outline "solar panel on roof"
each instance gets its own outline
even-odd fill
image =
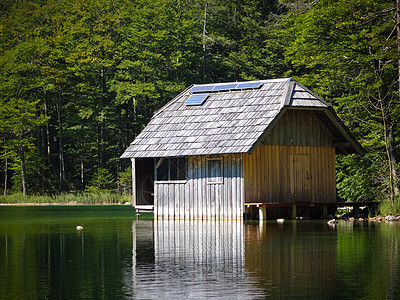
[[[214,89],[212,90],[213,92],[218,91],[223,91],[228,90],[235,89],[238,84],[236,83],[231,83],[233,84],[228,84],[216,85]]]
[[[264,84],[261,82],[244,82],[242,83],[235,83],[219,84],[215,85],[211,84],[207,85],[197,85],[193,86],[190,90],[191,93],[197,93],[212,92],[225,91],[232,90],[251,89],[255,89],[259,88]]]
[[[214,89],[215,85],[202,85],[198,86],[193,86],[190,90],[191,93],[202,92],[210,92]]]
[[[239,83],[236,87],[236,89],[249,89],[253,88],[256,89],[261,87],[263,83],[261,82],[247,82],[243,83]]]
[[[188,105],[202,105],[203,103],[209,95],[210,94],[192,94],[186,102],[185,104]]]

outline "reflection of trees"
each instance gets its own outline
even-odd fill
[[[84,231],[75,231],[76,220],[61,223],[53,221],[14,221],[7,223],[0,219],[0,299],[37,299],[122,298],[127,295],[139,298],[157,298],[162,292],[165,297],[181,293],[182,298],[192,297],[203,298],[223,295],[227,298],[235,298],[240,293],[241,297],[255,298],[260,295],[274,299],[300,298],[341,299],[400,299],[400,273],[399,258],[400,224],[339,222],[336,230],[331,229],[323,222],[286,222],[282,225],[269,222],[263,225],[243,225],[243,222],[229,221],[210,222],[200,221],[157,221],[105,220],[84,220]]]
[[[388,272],[387,276],[388,280],[386,292],[386,299],[398,299],[400,293],[398,292],[399,286],[399,276],[398,278],[399,272],[399,246],[398,242],[399,234],[399,226],[394,226],[389,230],[385,230],[387,231],[385,235],[388,239],[388,254],[389,258],[388,263]],[[395,224],[390,224],[393,225]]]
[[[341,224],[347,227],[343,227],[338,230],[338,272],[342,273],[339,279],[339,283],[346,292],[345,295],[352,295],[367,299],[399,299],[400,295],[400,273],[399,264],[400,254],[399,250],[400,230],[400,224],[372,223],[348,223]]]
[[[123,270],[131,265],[132,255],[132,220],[85,220],[84,230],[77,232],[75,228],[76,220],[62,224],[55,222],[14,222],[4,225],[0,224],[0,299],[78,299],[89,298],[93,299],[112,298],[127,289],[123,281]]]

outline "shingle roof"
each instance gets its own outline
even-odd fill
[[[192,94],[191,88],[199,88],[203,85],[195,85],[187,89],[159,110],[155,114],[146,127],[135,139],[120,158],[161,157],[166,157],[251,152],[262,135],[271,127],[274,120],[287,108],[304,108],[324,111],[325,122],[330,122],[332,129],[336,130],[337,140],[347,147],[343,152],[351,152],[362,153],[362,148],[341,122],[329,104],[299,83],[290,78],[266,80],[257,81],[262,83],[261,88],[241,90],[237,89],[217,92],[211,92],[202,105],[185,105],[186,102]],[[226,85],[228,83],[221,83],[214,86]]]

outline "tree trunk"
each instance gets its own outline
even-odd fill
[[[81,180],[82,192],[85,188],[85,184],[84,171],[84,162],[85,161],[81,160],[81,167],[80,165],[81,173],[80,171],[81,175],[80,173],[81,176]]]
[[[100,111],[101,115],[99,127],[99,150],[98,148],[99,156],[99,167],[104,168],[105,166],[105,146],[104,148],[105,140],[105,114],[106,100],[104,95],[105,95],[107,91],[106,86],[105,69],[101,67],[100,76],[100,84],[102,92],[101,99],[101,109]]]
[[[398,54],[400,54],[400,0],[396,0],[396,17],[397,39]],[[400,57],[398,60],[398,76],[399,92],[399,96],[398,94],[399,99],[398,99],[400,104]]]
[[[206,79],[206,38],[207,32],[206,28],[207,22],[207,7],[208,3],[206,0],[204,10],[203,30],[202,36],[203,56],[203,76],[204,82]]]
[[[389,178],[391,194],[391,199],[393,203],[398,196],[399,198],[398,178],[396,168],[397,164],[397,160],[395,154],[395,146],[394,131],[392,122],[390,112],[389,104],[385,102],[382,98],[379,102],[380,102],[380,107],[382,116],[384,136],[385,145],[389,168]]]
[[[393,193],[395,198],[399,198],[400,196],[399,184],[399,180],[397,172],[397,167],[398,163],[397,158],[395,154],[395,149],[396,147],[394,135],[394,125],[392,124],[391,123],[388,129],[388,137],[389,149],[389,153],[391,164],[391,169],[393,180]]]
[[[82,134],[80,142],[81,144],[81,150],[80,159],[81,157],[80,168],[81,186],[81,190],[84,191],[85,189],[85,163],[84,165],[85,160],[84,158],[85,146],[84,148],[85,143],[84,138],[83,139],[84,134]],[[84,132],[84,126],[82,122],[81,127],[82,132]]]
[[[58,92],[57,99],[57,113],[59,128],[59,189],[61,192],[63,188],[63,184],[65,180],[65,165],[64,161],[63,144],[63,132],[62,128],[61,111],[61,101],[59,93]]]
[[[4,190],[3,195],[6,196],[7,194],[8,184],[7,186],[8,180],[8,158],[6,153],[5,155],[5,161],[4,178]]]
[[[394,191],[395,197],[400,197],[400,194],[398,182],[398,176],[396,168],[397,167],[397,163],[394,149],[396,148],[395,141],[394,133],[395,131],[393,127],[392,127],[390,132],[389,139],[391,145],[390,150],[391,156],[393,156],[395,160],[394,159],[393,171],[395,178],[394,187],[395,187]],[[396,0],[396,18],[397,22],[396,26],[397,30],[397,37],[398,55],[400,55],[400,0]],[[398,101],[400,105],[400,57],[398,60],[398,82],[399,86]]]
[[[26,170],[25,154],[24,150],[25,151],[22,145],[20,145],[19,148],[19,154],[21,162],[21,168],[22,186],[22,191],[23,195],[27,195],[28,191],[27,185]]]
[[[49,166],[51,162],[50,156],[51,157],[50,139],[49,123],[47,122],[46,121],[45,128],[45,136],[46,134],[45,140],[46,146],[47,162]],[[45,101],[44,104],[44,112],[46,117],[48,117],[48,108],[47,101]]]

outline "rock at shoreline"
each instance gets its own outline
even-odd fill
[[[327,220],[327,224],[331,226],[336,226],[338,222],[337,221],[336,219],[332,219],[328,221]]]
[[[349,220],[350,216],[348,213],[343,213],[339,218],[339,219],[348,220]]]
[[[381,216],[374,216],[376,217],[371,217],[367,220],[371,221],[380,222],[384,220],[385,219]]]
[[[400,221],[400,215],[395,216],[391,215],[386,216],[385,220],[391,222],[394,221]]]

